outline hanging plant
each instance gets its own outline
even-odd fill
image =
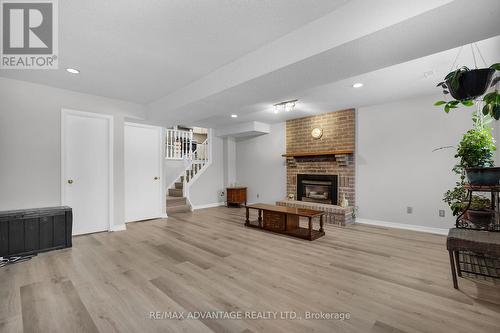
[[[447,74],[443,82],[438,83],[437,87],[442,88],[445,95],[451,94],[454,99],[447,102],[443,100],[437,101],[434,105],[439,106],[443,105],[444,110],[447,114],[451,109],[457,108],[460,104],[466,106],[470,106],[474,105],[474,99],[481,96],[487,91],[489,87],[493,87],[498,84],[500,77],[493,78],[496,71],[500,71],[500,63],[495,63],[488,68],[476,69],[470,69],[464,66]],[[485,104],[482,111],[486,115],[488,114],[497,120],[500,119],[500,96],[497,88],[495,91],[485,95],[482,100]]]

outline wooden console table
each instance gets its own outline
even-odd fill
[[[246,206],[247,200],[247,188],[245,187],[228,187],[230,188],[226,188],[227,198],[226,197],[227,206],[234,205],[238,205],[245,204]]]
[[[325,235],[323,227],[323,218],[324,212],[308,209],[287,207],[264,204],[255,204],[246,206],[246,219],[245,226],[257,228],[296,237],[309,240],[311,241]],[[252,224],[249,219],[249,210],[251,209],[258,210],[258,224]],[[312,223],[312,219],[319,216],[320,220],[320,226],[319,230],[313,230]],[[304,217],[308,218],[308,228],[300,227],[299,221],[300,217]]]

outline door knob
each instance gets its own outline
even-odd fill
[[[73,180],[72,179],[68,179],[70,180],[67,180],[68,185],[69,184],[73,184]]]
[[[159,177],[154,177],[154,180],[159,180]]]

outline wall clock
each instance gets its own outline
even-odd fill
[[[315,139],[319,139],[321,138],[323,134],[323,130],[320,128],[314,128],[311,132],[311,136]]]

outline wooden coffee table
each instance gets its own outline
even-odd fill
[[[246,205],[246,219],[245,226],[257,228],[296,237],[312,241],[325,235],[323,227],[323,218],[324,212],[309,209],[286,207],[259,203],[259,204]],[[249,222],[249,210],[251,209],[258,210],[258,217],[257,224]],[[312,219],[318,217],[320,220],[320,226],[319,230],[313,230]],[[299,221],[300,217],[304,217],[308,218],[308,228],[300,227]]]

